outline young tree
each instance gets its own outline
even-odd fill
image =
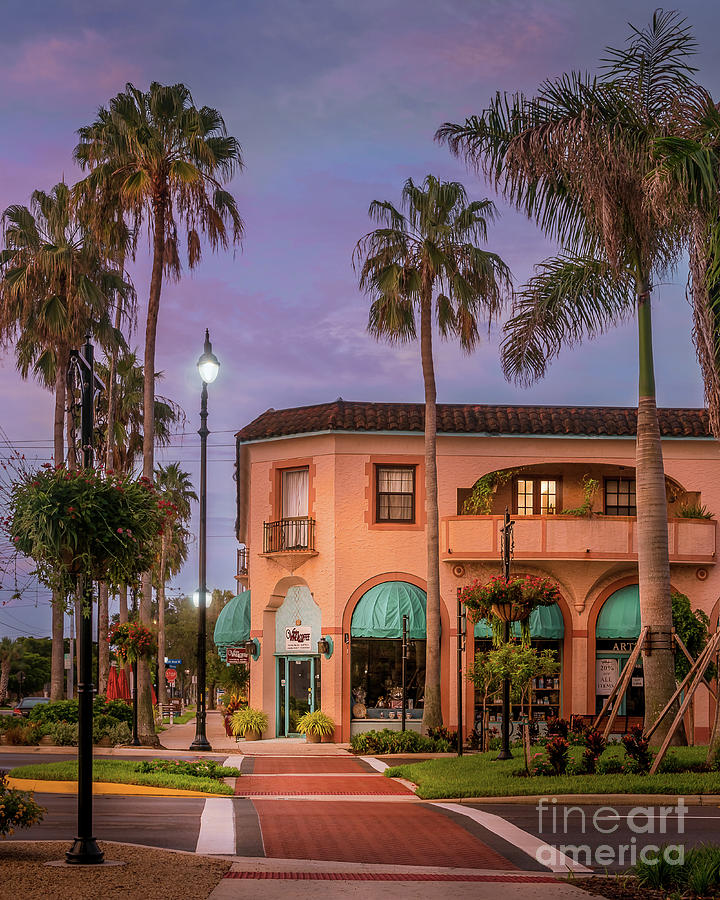
[[[649,199],[648,182],[656,165],[655,142],[678,132],[678,113],[697,90],[689,60],[697,45],[678,14],[657,10],[649,27],[633,31],[624,49],[608,49],[601,78],[571,73],[543,84],[535,97],[498,95],[482,115],[469,118],[464,124],[444,124],[437,136],[493,180],[505,197],[565,247],[561,254],[545,261],[518,295],[513,315],[507,324],[502,352],[506,376],[528,384],[541,377],[562,347],[599,334],[636,313],[638,325],[639,392],[636,455],[639,584],[642,622],[649,627],[653,651],[644,658],[646,725],[652,724],[675,690],[665,484],[656,402],[651,320],[652,284],[674,268],[687,236],[682,222]],[[659,742],[665,737],[662,727],[652,737]]]
[[[146,221],[152,242],[152,266],[145,336],[143,422],[143,475],[151,480],[154,473],[154,381],[156,340],[163,276],[179,277],[181,270],[178,227],[185,228],[188,264],[192,268],[201,260],[201,233],[214,251],[240,241],[244,227],[234,197],[223,187],[243,165],[239,141],[228,135],[220,112],[209,107],[197,108],[185,84],[163,85],[153,82],[146,93],[130,84],[99,110],[95,122],[80,129],[74,158],[90,173],[77,189],[86,198],[117,198],[136,235]],[[144,661],[139,667],[140,693],[139,731],[143,740],[156,741],[151,707],[149,671]],[[139,615],[144,623],[150,623],[152,599],[151,576],[146,573]]]
[[[368,329],[373,336],[395,342],[416,340],[418,318],[425,399],[425,483],[427,522],[427,654],[423,726],[425,730],[443,725],[440,700],[440,609],[438,500],[436,446],[436,386],[432,345],[434,317],[443,338],[456,337],[464,351],[470,352],[478,341],[478,318],[492,318],[500,309],[511,284],[509,269],[498,256],[477,246],[487,239],[488,224],[495,219],[495,206],[488,200],[469,202],[464,188],[460,183],[442,181],[429,174],[419,187],[409,178],[402,189],[402,213],[389,202],[373,201],[368,215],[381,226],[361,239],[354,250],[353,263],[359,274],[360,288],[372,297]]]

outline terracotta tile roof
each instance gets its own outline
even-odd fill
[[[636,408],[609,407],[515,406],[448,404],[437,404],[438,433],[543,435],[624,436],[634,435],[636,426]],[[269,409],[239,431],[236,436],[242,442],[270,439],[275,437],[332,431],[363,432],[379,431],[422,432],[424,425],[424,403],[378,403],[345,401],[340,398],[334,402],[281,410]],[[711,437],[706,410],[673,408],[658,410],[662,436],[669,437]]]

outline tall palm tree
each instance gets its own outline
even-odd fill
[[[699,93],[689,61],[697,45],[677,13],[658,10],[647,28],[633,29],[624,49],[607,48],[602,75],[598,79],[573,73],[543,84],[535,97],[497,95],[481,116],[473,116],[461,124],[445,123],[436,136],[494,180],[503,195],[563,245],[564,252],[544,262],[519,294],[512,318],[507,322],[502,352],[506,376],[528,383],[540,378],[562,347],[596,335],[636,313],[638,325],[639,388],[636,465],[638,536],[638,570],[642,624],[649,626],[652,654],[645,656],[645,725],[651,725],[675,689],[665,484],[656,402],[651,320],[652,283],[674,269],[687,235],[683,223],[651,200],[647,187],[655,166],[654,144],[676,133],[680,108]],[[660,727],[652,738],[660,742],[664,735]]]
[[[4,249],[0,254],[0,337],[6,343],[15,342],[18,367],[24,378],[31,373],[55,392],[53,440],[55,464],[61,465],[65,458],[64,436],[66,396],[66,374],[71,350],[80,346],[89,331],[107,347],[121,343],[121,336],[111,327],[110,308],[121,298],[130,298],[133,290],[115,267],[108,262],[101,249],[76,214],[69,187],[62,181],[48,193],[38,190],[32,194],[30,207],[14,205],[7,208],[2,217]],[[63,689],[63,615],[65,599],[54,594],[52,608],[51,698],[61,700]]]
[[[75,158],[81,167],[91,172],[77,188],[85,198],[116,196],[136,235],[145,221],[154,246],[145,337],[144,373],[143,475],[151,480],[154,473],[154,381],[156,340],[163,276],[179,277],[181,271],[178,226],[186,231],[188,267],[192,268],[201,260],[202,233],[213,250],[241,241],[244,226],[234,197],[223,187],[243,165],[239,141],[227,134],[224,120],[218,111],[209,107],[196,107],[189,90],[184,84],[164,85],[153,82],[146,93],[130,84],[99,110],[95,122],[80,129]],[[146,662],[139,662],[140,697],[139,727],[141,738],[156,742],[151,706],[149,670]],[[140,609],[140,621],[151,622],[152,590],[150,573],[145,573]]]
[[[457,337],[463,350],[470,352],[478,341],[478,317],[492,318],[500,309],[511,284],[509,269],[498,256],[476,246],[487,239],[488,224],[496,217],[495,206],[488,200],[469,202],[463,185],[455,182],[444,182],[428,174],[421,186],[408,179],[402,190],[401,212],[389,202],[373,201],[368,215],[381,226],[363,237],[356,245],[352,261],[359,274],[359,287],[372,297],[368,329],[373,336],[395,342],[415,341],[419,332],[425,400],[425,484],[427,523],[427,652],[423,729],[442,725],[440,697],[440,609],[438,501],[436,447],[436,386],[432,345],[434,316],[443,337]]]
[[[167,578],[179,572],[187,557],[187,551],[190,534],[186,527],[191,515],[191,502],[197,502],[197,496],[193,489],[189,474],[181,469],[179,463],[170,463],[165,466],[160,465],[156,468],[155,482],[163,500],[170,505],[168,514],[161,541],[161,549],[157,567],[156,585],[158,612],[158,699],[160,703],[166,702],[165,669],[165,586]]]
[[[10,672],[12,664],[19,656],[19,648],[17,642],[8,637],[3,637],[0,641],[0,703],[4,702],[8,695],[8,687]]]

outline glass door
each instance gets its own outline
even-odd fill
[[[287,656],[278,658],[278,727],[277,731],[279,736],[292,736],[298,734],[297,724],[301,716],[316,709],[316,701],[320,696],[319,687],[320,669],[318,657],[307,657]]]

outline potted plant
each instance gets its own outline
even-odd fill
[[[263,731],[267,729],[268,725],[268,718],[267,714],[260,710],[247,707],[238,710],[232,714],[231,721],[231,731],[236,738],[242,737],[246,740],[257,740],[261,739]]]
[[[138,622],[115,623],[110,630],[107,638],[109,643],[114,646],[119,660],[123,665],[134,662],[140,659],[147,659],[152,657],[156,650],[155,636],[149,628]]]
[[[330,737],[334,733],[335,724],[333,720],[319,709],[313,712],[308,712],[301,716],[297,724],[297,729],[299,733],[305,733],[307,741],[311,743],[319,743],[321,739]]]
[[[535,608],[541,606],[550,606],[558,602],[560,598],[558,587],[551,579],[529,575],[513,576],[507,583],[503,576],[496,576],[484,585],[478,580],[463,588],[460,594],[461,601],[465,604],[470,619],[474,622],[484,619],[488,620],[492,629],[494,646],[500,646],[504,639],[504,623],[516,621],[521,624],[521,640],[524,647],[530,644],[530,633],[529,618]]]

